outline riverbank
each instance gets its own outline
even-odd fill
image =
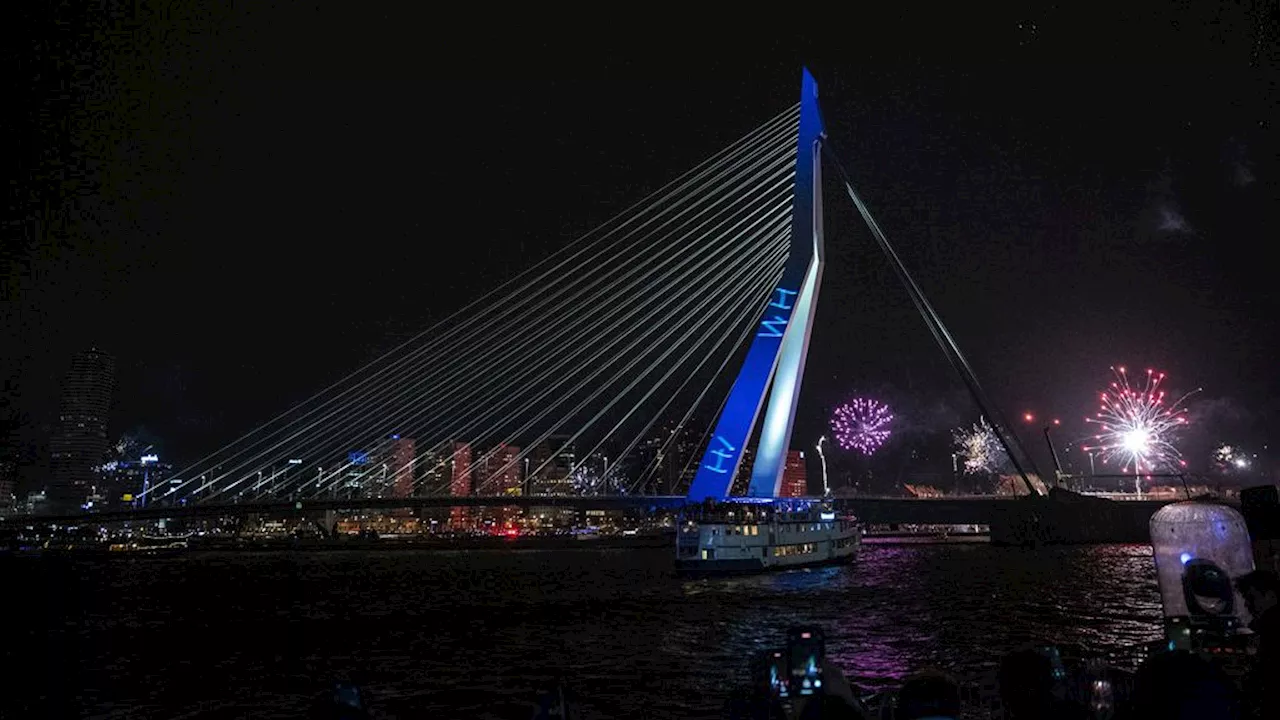
[[[274,552],[285,551],[308,552],[357,551],[371,552],[392,551],[540,550],[672,548],[674,553],[674,533],[668,532],[630,535],[540,535],[441,537],[419,536],[365,538],[354,536],[341,536],[337,538],[260,538],[207,536],[186,538],[181,544],[141,546],[122,549],[120,545],[84,544],[62,547],[27,547],[10,550],[4,554],[17,556],[51,554],[126,556],[134,555],[163,556],[209,552]]]

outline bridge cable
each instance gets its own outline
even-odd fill
[[[208,463],[228,448],[248,439],[323,397],[349,380],[375,367],[381,362],[429,334],[438,330],[445,324],[523,280],[521,291],[536,287],[537,283],[561,271],[563,265],[595,245],[601,244],[618,231],[673,195],[686,191],[692,182],[704,179],[706,175],[734,158],[734,154],[752,143],[758,143],[761,137],[776,130],[780,124],[785,126],[796,113],[796,108],[792,108],[764,124],[723,150],[716,153],[693,169],[648,196],[594,230],[585,234],[564,249],[541,261],[529,269],[370,363],[327,387],[312,397],[251,431],[222,449],[203,458],[182,471],[179,475],[198,474],[198,468]],[[324,407],[357,388],[349,388],[323,404],[319,407]],[[374,373],[376,377],[405,362],[404,357],[398,363]],[[573,248],[591,241],[587,248]],[[511,297],[520,297],[518,292]]]
[[[885,253],[895,271],[932,334],[949,361],[965,383],[983,415],[999,430],[996,434],[1031,495],[1040,495],[1039,490],[1032,484],[1015,448],[1023,454],[1029,467],[1035,472],[1034,465],[1017,437],[1008,433],[1008,426],[998,408],[989,399],[981,387],[975,374],[952,337],[910,274],[865,204],[857,194],[846,172],[828,142],[828,154],[841,178],[848,195],[862,217],[881,250]]]
[[[756,147],[752,148],[753,152],[767,151],[769,147],[783,141],[788,134],[793,131],[789,129],[793,123],[792,115],[796,114],[792,111],[788,111],[764,126],[771,132],[765,139],[766,143],[761,141],[761,131],[757,131],[749,135],[747,139],[761,147]],[[695,180],[699,178],[704,179],[707,173],[712,173],[712,180],[723,180],[726,173],[737,169],[742,162],[742,158],[731,155],[727,155],[723,152],[717,153],[716,157],[718,161],[712,166],[704,169],[703,173],[694,176]],[[198,476],[193,476],[191,479],[182,484],[182,487],[175,488],[171,488],[171,492],[180,490],[184,487],[193,483],[200,479]],[[546,278],[546,272],[534,278],[534,281],[525,285],[530,288],[539,279]],[[673,191],[658,199],[661,200],[670,200],[677,194]],[[675,203],[672,207],[679,207],[680,198],[676,197]],[[279,449],[279,442],[276,446],[269,449],[267,452]],[[685,186],[679,186],[677,190],[687,189],[688,182]],[[200,462],[207,462],[209,458],[216,457],[216,453]],[[563,262],[552,269],[562,269]],[[744,141],[740,141],[739,143],[735,143],[735,147],[742,146]],[[194,471],[193,469],[183,470],[183,474]],[[242,481],[253,475],[251,471],[246,477],[241,479]],[[672,208],[667,208],[662,212],[669,213]],[[686,173],[684,177],[688,177],[691,173]],[[330,400],[327,404],[331,404],[334,400]],[[240,454],[248,451],[243,449]],[[198,468],[199,462],[193,468]],[[234,443],[227,447],[234,447]],[[252,436],[252,432],[246,437]],[[359,388],[353,388],[348,391],[353,390]],[[316,412],[314,409],[311,414]],[[672,186],[669,183],[667,187]],[[334,412],[340,411],[340,408]],[[383,374],[386,370],[384,367]],[[639,226],[639,228],[643,228],[643,226]],[[635,234],[634,232],[628,234]],[[595,256],[598,257],[599,253]]]

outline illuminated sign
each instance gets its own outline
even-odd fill
[[[720,474],[728,473],[730,468],[724,466],[724,461],[728,458],[734,457],[734,451],[737,449],[722,436],[717,435],[715,439],[717,446],[709,450],[708,455],[716,456],[716,460],[714,464],[704,464],[704,467],[711,471]]]
[[[782,338],[789,319],[789,312],[785,314],[779,314],[776,310],[790,311],[794,306],[791,300],[798,292],[779,287],[775,289],[775,294],[768,307],[774,310],[772,316],[761,321],[761,329],[757,337],[776,338]]]
[[[820,515],[820,519],[823,521],[830,521],[835,520],[836,516],[834,512],[822,512]]]
[[[354,465],[361,465],[368,464],[369,460],[368,452],[353,451],[348,453],[348,463]]]
[[[143,455],[140,459],[141,463],[146,464],[151,463],[158,462],[159,459],[157,455],[152,454],[150,455]]]
[[[122,502],[132,502],[134,499],[134,495],[131,493],[124,493],[122,496]]]
[[[288,459],[288,464],[293,465],[298,465],[302,464],[303,461],[300,459],[290,459],[289,461]]]

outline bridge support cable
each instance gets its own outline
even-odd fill
[[[510,443],[539,426],[543,419],[555,412],[577,391],[588,386],[616,361],[640,356],[659,343],[664,342],[689,318],[688,310],[699,297],[715,298],[729,294],[745,272],[760,263],[766,245],[750,255],[742,255],[724,270],[737,270],[737,274],[724,278],[726,288],[713,295],[687,293],[653,293],[651,299],[640,304],[615,324],[611,332],[601,335],[598,343],[583,342],[561,362],[531,380],[525,375],[518,376],[515,384],[498,391],[508,399],[466,426],[460,438],[472,442],[482,442],[487,438],[503,437],[503,443]],[[698,283],[704,284],[715,276],[705,267]],[[524,420],[517,428],[509,422],[512,418]],[[667,296],[683,296],[684,300],[666,301]],[[655,333],[666,330],[666,335],[654,339]],[[500,436],[505,423],[512,429]],[[534,446],[542,440],[544,433],[533,440]],[[646,349],[644,341],[652,339],[653,343]],[[638,311],[648,309],[643,316],[637,317]],[[693,283],[685,282],[686,291]],[[619,307],[626,307],[628,303],[620,302]]]
[[[790,190],[786,152],[774,150],[756,159],[758,167],[739,170],[728,179],[732,184],[711,195],[712,201],[703,203],[699,213],[673,227],[656,243],[650,243],[641,256],[621,255],[594,269],[587,287],[573,293],[563,304],[534,313],[557,318],[556,329],[550,336],[538,323],[529,323],[511,335],[505,351],[495,354],[487,344],[476,343],[455,355],[447,365],[451,369],[441,382],[438,373],[418,382],[423,388],[411,388],[418,393],[401,403],[411,408],[392,418],[387,406],[372,403],[358,411],[356,419],[388,427],[399,427],[415,406],[433,393],[437,404],[460,403],[459,396],[514,357],[527,356],[538,347],[551,348],[553,342],[565,337],[584,320],[591,319],[591,311],[620,291],[617,282],[630,278],[627,289],[639,282],[654,283],[655,260],[665,264],[680,259],[679,252],[704,251],[706,243],[693,242],[700,237],[718,237],[726,234],[727,212],[757,205],[773,196],[780,197]],[[347,426],[332,425],[324,437],[310,437],[308,447],[293,451],[297,455],[308,455],[340,434],[353,434]],[[250,478],[256,470],[243,464],[237,470],[246,470]],[[299,431],[285,440],[295,440],[304,433]],[[392,404],[403,399],[398,397],[384,398]],[[269,450],[278,450],[284,443],[279,442]],[[224,490],[244,482],[243,477]],[[584,299],[585,294],[594,288],[594,293]],[[367,426],[360,430],[367,433],[371,428]]]
[[[473,407],[487,407],[509,395],[506,391],[494,387],[494,377],[518,382],[543,369],[534,384],[557,372],[558,363],[569,362],[590,346],[585,343],[600,335],[609,336],[613,326],[605,327],[607,320],[619,325],[635,315],[643,305],[663,303],[670,294],[683,293],[715,279],[716,265],[724,253],[741,252],[734,244],[737,234],[751,232],[757,225],[776,226],[784,209],[781,198],[774,207],[760,206],[750,215],[733,220],[721,217],[713,225],[708,219],[680,236],[681,246],[669,249],[628,267],[626,272],[585,300],[575,297],[575,307],[554,315],[558,319],[550,333],[540,326],[523,340],[513,340],[504,352],[486,354],[487,363],[467,363],[446,380],[444,394],[436,393],[431,414],[435,419],[434,426],[405,428],[415,436],[434,437],[441,425],[457,427],[454,413],[467,413]],[[789,191],[790,176],[775,171],[769,177],[752,177],[750,184],[778,196]],[[423,402],[427,396],[421,393],[411,401],[416,405]],[[716,245],[704,238],[722,238]],[[695,270],[703,274],[694,278],[689,274]],[[618,298],[632,298],[631,302],[618,302]],[[615,318],[629,309],[621,321]],[[505,408],[501,407],[491,410],[494,414]],[[602,284],[599,277],[591,286]]]
[[[424,403],[431,398],[431,415],[451,418],[450,411],[466,413],[502,397],[503,391],[491,389],[488,397],[478,397],[474,394],[493,385],[492,377],[511,378],[512,367],[525,366],[524,376],[566,354],[555,349],[567,342],[570,348],[580,346],[584,335],[600,333],[599,327],[628,305],[616,303],[613,311],[601,316],[598,309],[632,288],[642,291],[635,302],[661,303],[665,295],[714,280],[713,252],[717,248],[705,238],[724,238],[751,229],[750,221],[763,222],[771,214],[782,214],[782,199],[776,208],[758,207],[755,214],[730,222],[733,216],[720,212],[715,225],[708,219],[686,230],[691,221],[681,224],[681,233],[672,235],[677,245],[655,246],[656,252],[633,263],[626,257],[588,284],[592,287],[601,286],[592,297],[583,300],[581,291],[573,296],[573,305],[549,314],[558,319],[551,334],[531,322],[533,331],[517,337],[503,353],[494,353],[485,345],[480,352],[456,358],[452,364],[460,367],[445,378],[446,382],[433,384],[392,413],[385,405],[363,415],[384,427],[398,427],[407,436],[435,436],[413,422],[421,416]],[[728,194],[728,209],[741,210],[744,197],[754,206],[789,191],[790,178],[785,167],[785,157],[771,156],[769,173],[757,171],[738,181],[739,195]],[[706,276],[691,279],[672,270],[689,264],[698,255],[705,256],[699,264]],[[732,252],[735,248],[723,243],[720,252]],[[346,472],[347,466],[340,466],[331,472]],[[619,278],[610,278],[620,269],[625,270]],[[544,358],[530,364],[528,356]],[[622,286],[616,282],[631,278]],[[370,429],[367,425],[362,431],[367,435]],[[332,438],[320,438],[322,444]]]
[[[712,359],[722,357],[720,363],[703,387],[693,399],[679,421],[675,423],[672,433],[664,439],[653,459],[645,465],[625,491],[631,493],[645,486],[658,466],[657,460],[664,456],[714,385],[716,379],[728,365],[737,350],[745,345],[755,329],[756,322],[767,306],[770,299],[757,300],[754,306],[748,304],[746,312],[737,323],[743,328],[736,336],[725,334],[720,346],[705,354],[702,359],[647,423],[642,427],[618,455],[619,461],[629,458],[637,446],[649,437],[654,427],[664,416],[667,410],[695,378],[705,374],[703,370]],[[776,276],[767,280],[768,287],[773,287],[782,273],[780,267]],[[592,452],[599,449],[598,445]]]
[[[209,471],[226,451],[256,438],[260,441],[279,432],[281,424],[289,425],[298,422],[297,415],[306,416],[326,407],[370,381],[399,367],[420,352],[422,348],[407,354],[401,352],[424,338],[430,339],[425,347],[439,347],[470,324],[465,321],[449,329],[450,324],[477,308],[487,308],[471,317],[471,322],[526,296],[538,283],[560,275],[564,267],[592,249],[602,246],[614,235],[637,222],[665,202],[687,193],[748,148],[757,145],[794,121],[799,109],[794,107],[775,117],[595,229],[586,233],[561,250],[534,264],[531,268],[494,289],[359,369],[345,376],[301,403],[255,428],[221,449],[202,458],[178,473],[177,477],[192,477],[182,487],[196,481],[197,477]],[[369,377],[337,392],[363,374]],[[145,496],[156,490],[147,487],[141,494]],[[393,361],[379,369],[388,359]],[[509,290],[519,286],[515,293]]]
[[[654,426],[674,401],[713,358],[723,356],[717,372],[721,371],[732,357],[735,349],[745,344],[766,304],[758,299],[776,284],[782,273],[786,257],[785,253],[778,251],[775,272],[765,273],[758,292],[749,292],[740,304],[741,310],[729,327],[744,327],[736,337],[727,332],[723,334],[722,340],[712,351],[706,352],[691,371],[684,371],[685,378],[644,425],[640,427],[617,455],[616,462],[625,462],[637,446],[648,437]],[[626,422],[641,409],[642,405],[664,386],[678,370],[684,370],[684,364],[691,359],[699,347],[691,344],[682,357],[638,400],[621,420],[617,421],[585,455],[590,458],[603,448],[607,441],[617,436]],[[696,407],[714,381],[714,375],[694,400],[690,407]]]
[[[657,303],[640,322],[632,321],[633,331],[609,333],[592,355],[584,361],[575,356],[532,381],[503,381],[498,393],[507,400],[453,436],[472,446],[487,442],[496,447],[512,446],[526,433],[545,425],[548,417],[572,418],[585,407],[602,396],[617,397],[604,408],[611,407],[643,378],[661,365],[654,365],[634,371],[657,349],[668,348],[654,363],[660,362],[679,348],[687,348],[684,359],[701,346],[693,332],[714,333],[718,331],[717,318],[732,311],[730,300],[736,296],[741,302],[748,302],[760,291],[740,278],[748,272],[767,273],[767,268],[759,270],[765,252],[760,251],[735,264],[739,271],[726,285],[737,293],[724,291],[698,299],[700,295],[690,295],[680,303]],[[518,455],[491,474],[502,475],[530,454],[547,437],[564,424],[565,420],[544,431]],[[497,434],[513,418],[530,418],[504,437]],[[630,361],[609,380],[598,380],[602,374],[622,360]],[[591,388],[596,388],[572,410],[561,409],[569,401]],[[635,378],[627,388],[617,391],[619,379],[634,374]],[[482,493],[491,483],[481,481],[472,492]],[[775,246],[771,250],[774,263],[781,251]],[[525,401],[518,409],[510,407],[515,400]],[[689,320],[703,318],[700,322],[690,325]],[[415,480],[415,487],[425,479]],[[590,370],[584,377],[580,372]],[[480,422],[490,423],[482,428]]]
[[[775,149],[793,130],[796,112],[794,108],[779,115],[728,148],[650,197],[647,204],[642,202],[606,225],[596,239],[577,248],[557,263],[539,273],[524,273],[533,276],[520,290],[503,297],[509,316],[513,310],[527,309],[522,302],[532,298],[546,301],[547,292],[531,292],[540,281],[549,281],[570,271],[569,261],[594,262],[604,253],[615,253],[619,238],[644,237],[644,230],[662,217],[687,212],[682,206],[688,205],[734,176],[740,166],[760,153]],[[273,432],[258,432],[265,428],[259,428],[223,449],[179,473],[191,477],[183,486],[196,482],[214,466],[226,464],[226,450],[238,448],[242,456],[283,430],[278,426]],[[415,355],[411,353],[343,391],[347,396],[392,369],[401,368]],[[294,426],[341,398],[341,394],[312,409],[283,428]],[[475,317],[441,334],[447,338],[475,324]],[[480,318],[496,315],[491,309],[476,315]],[[247,439],[258,441],[245,449],[243,441]],[[438,339],[427,345],[439,346],[443,342]],[[399,372],[401,378],[417,369],[411,367],[409,373]],[[504,303],[499,301],[494,307],[502,307]],[[228,472],[222,472],[222,476],[234,476]],[[499,314],[490,320],[506,317]],[[333,412],[341,412],[344,408],[335,408]],[[595,254],[584,255],[594,248]],[[382,359],[365,368],[376,366]],[[330,388],[315,397],[322,397]],[[348,379],[360,374],[354,372]],[[385,381],[384,386],[394,385]]]
[[[678,312],[690,302],[675,304],[666,298],[685,296],[692,299],[699,296],[686,291],[717,279],[726,266],[716,267],[717,256],[713,254],[702,259],[696,267],[683,273],[683,282],[667,283],[670,291],[648,293],[649,297],[635,299],[634,303],[616,303],[619,309],[629,310],[620,318],[615,320],[608,332],[600,333],[597,337],[609,339],[592,345],[593,337],[576,338],[569,351],[554,364],[544,363],[536,367],[520,371],[501,387],[495,387],[476,406],[492,408],[480,417],[462,425],[461,437],[472,442],[483,442],[484,438],[496,437],[509,417],[521,417],[561,392],[578,372],[594,368],[598,370],[638,345],[636,340],[662,328],[675,328],[685,320]],[[779,231],[776,220],[765,230],[775,237]],[[624,350],[617,347],[627,338],[635,338]],[[759,262],[759,253],[744,258],[750,262]],[[531,371],[543,368],[541,374],[531,378]],[[530,390],[542,390],[526,401]],[[512,406],[523,399],[525,403],[517,408]],[[647,314],[639,316],[640,311],[647,309]],[[514,436],[503,442],[515,442]],[[700,273],[694,277],[689,274],[696,271]]]
[[[493,440],[513,418],[523,418],[540,406],[544,410],[514,434],[501,440],[497,446],[513,445],[518,437],[559,406],[556,398],[571,397],[577,388],[570,385],[581,372],[594,370],[579,386],[596,378],[617,358],[635,357],[640,342],[665,327],[671,335],[682,320],[679,312],[699,296],[693,294],[685,303],[676,304],[667,300],[669,296],[680,296],[676,291],[698,286],[723,274],[723,266],[718,272],[711,261],[716,257],[712,254],[682,274],[666,273],[658,277],[671,292],[650,285],[645,297],[634,297],[630,303],[615,303],[613,317],[623,310],[629,311],[592,337],[574,338],[563,344],[567,351],[560,354],[551,353],[523,368],[514,362],[502,375],[480,380],[488,388],[478,401],[461,407],[442,424],[438,418],[421,420],[428,426],[407,425],[405,432],[416,437],[452,436],[452,440],[465,441],[468,446]],[[735,266],[743,266],[743,271],[759,263],[759,251],[753,256],[744,256]],[[618,347],[626,339],[632,340],[624,349]],[[643,317],[637,317],[642,310],[649,310]]]
[[[704,212],[700,207],[710,197],[714,199],[727,183],[740,183],[744,173],[743,166],[754,163],[775,162],[786,154],[780,149],[790,133],[794,132],[795,111],[790,109],[735,145],[738,151],[732,154],[720,153],[713,164],[642,209],[641,221],[634,217],[617,225],[630,226],[624,234],[615,228],[604,234],[609,244],[580,262],[596,263],[605,255],[619,256],[618,244],[632,251],[645,248],[643,241],[655,231],[691,213]],[[472,329],[471,335],[455,339],[466,349],[468,343],[505,319],[511,323],[516,309],[526,314],[534,312],[527,301],[532,299],[544,305],[568,290],[553,287],[553,292],[526,292],[513,295],[523,303],[508,304],[505,313],[490,318],[488,325]],[[314,426],[332,421],[335,416],[349,414],[349,408],[339,406],[316,418],[316,408],[301,420],[312,418],[310,423],[257,454],[273,460],[270,455]],[[388,388],[412,382],[423,383],[424,379],[415,377],[426,360],[419,358],[416,365],[398,373],[398,382],[384,380],[380,389],[363,391],[362,395],[376,397],[387,394]],[[554,268],[561,275],[570,273],[573,269],[562,262]],[[249,469],[236,483],[243,483],[255,474],[256,470]],[[538,280],[550,280],[544,272],[523,289],[533,288]],[[204,468],[193,468],[180,474],[192,475],[191,483],[196,481],[195,473]],[[458,345],[450,343],[444,350],[452,352]],[[241,456],[257,447],[241,448]],[[223,472],[223,476],[234,477],[234,472]],[[260,446],[268,438],[258,438]],[[590,247],[576,253],[581,256]],[[464,328],[476,323],[463,323]],[[490,312],[479,316],[495,315]],[[293,428],[301,423],[294,421]]]
[[[659,262],[658,267],[646,276],[617,289],[610,297],[602,297],[599,304],[589,305],[597,312],[606,309],[586,326],[571,335],[562,330],[550,339],[556,346],[567,348],[562,352],[549,354],[516,371],[517,375],[504,374],[500,376],[517,384],[524,382],[538,370],[543,372],[529,382],[536,385],[562,370],[562,365],[571,364],[591,350],[590,341],[602,336],[609,337],[620,328],[625,328],[642,309],[652,306],[661,308],[669,306],[668,298],[688,294],[688,290],[706,286],[725,271],[724,260],[726,253],[744,252],[735,246],[746,244],[726,233],[719,244],[708,243],[683,256],[671,255]],[[783,207],[764,208],[734,224],[729,231],[751,233],[756,242],[779,232]],[[486,406],[491,402],[501,400],[505,393],[491,386],[487,394],[479,398],[479,405]],[[442,410],[437,421],[451,422]],[[638,322],[655,322],[650,314]],[[494,409],[494,414],[505,409],[505,405]],[[602,331],[604,321],[613,323]],[[598,350],[592,358],[601,356]]]
[[[671,307],[664,297],[723,282],[727,261],[714,262],[716,253],[749,253],[750,237],[769,237],[768,229],[777,227],[793,180],[793,142],[799,110],[794,106],[684,177],[647,205],[638,204],[627,218],[612,222],[590,242],[579,241],[555,264],[544,261],[516,292],[506,295],[489,310],[454,325],[427,344],[387,363],[390,353],[364,368],[375,370],[335,395],[332,390],[361,374],[359,370],[300,405],[286,423],[277,418],[177,474],[180,483],[168,493],[186,492],[197,500],[289,493],[311,486],[318,492],[330,490],[338,475],[351,469],[354,457],[342,460],[343,448],[367,449],[373,454],[384,451],[390,439],[369,447],[371,438],[408,427],[405,437],[431,432],[420,446],[435,449],[438,438],[460,437],[458,423],[470,413],[502,403],[493,413],[512,404],[502,388],[484,380],[499,376],[548,380],[558,375],[573,377],[546,360],[564,356],[580,359],[575,342],[589,348],[597,333],[618,332],[607,321],[638,316],[640,310],[654,305]],[[300,457],[303,466],[278,472],[279,464]],[[416,473],[421,456],[392,474]],[[521,318],[556,317],[552,328]],[[609,308],[621,289],[633,297]],[[558,276],[583,277],[580,282],[556,282]],[[677,279],[687,283],[683,289],[669,280],[678,269]],[[669,323],[674,318],[663,316],[655,321]]]
[[[766,283],[776,278],[786,257],[785,245],[776,241],[783,233],[776,232],[762,263],[760,254],[751,257],[736,274],[734,291],[705,298],[694,305],[689,299],[675,308],[677,318],[663,336],[646,343],[652,331],[638,337],[624,350],[607,359],[592,376],[584,379],[579,387],[589,383],[597,387],[571,409],[559,415],[565,419],[544,430],[535,442],[535,447],[566,426],[569,418],[575,418],[603,397],[613,398],[576,428],[553,452],[557,456],[573,445],[619,403],[630,398],[633,391],[652,374],[661,368],[680,350],[685,350],[659,379],[635,400],[627,411],[587,454],[588,458],[635,416],[658,390],[666,385],[677,370],[683,368],[696,351],[703,350],[701,339],[724,337],[723,318],[727,316],[736,326],[767,292]],[[601,371],[626,357],[631,359],[602,384],[592,382]],[[550,408],[528,425],[537,426],[551,412]],[[549,460],[532,469],[535,475],[545,471]],[[510,470],[514,462],[499,468],[498,473]],[[577,396],[578,388],[574,388],[565,397]],[[623,387],[617,385],[628,378],[632,378]],[[520,455],[526,455],[533,451],[527,447]],[[663,350],[653,358],[654,350]]]
[[[483,312],[472,315],[469,322],[488,315],[526,296],[525,292],[539,283],[560,276],[566,267],[590,251],[608,245],[610,238],[624,231],[632,232],[635,226],[674,198],[684,197],[750,148],[768,140],[771,136],[793,123],[797,108],[791,108],[765,123],[597,228],[587,233],[529,269],[358,370],[344,377],[297,406],[250,431],[227,446],[231,447],[260,436],[306,409],[326,406],[370,379],[384,374],[407,361],[413,355],[401,352],[426,338],[426,347],[442,345],[464,328],[467,322],[449,328],[450,323],[467,318],[470,311],[484,307]],[[203,458],[179,475],[199,475],[212,465],[224,448]],[[354,385],[349,383],[363,375],[369,376]],[[335,394],[344,384],[349,387]]]
[[[968,389],[981,413],[996,430],[996,435],[1031,495],[1040,494],[1028,476],[1027,468],[1039,474],[1020,440],[1008,430],[1009,426],[999,408],[989,399],[959,347],[912,277],[866,205],[856,192],[845,170],[828,143],[828,154],[839,175],[848,195],[866,224],[877,244],[886,256],[935,340]]]

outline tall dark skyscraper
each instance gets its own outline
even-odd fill
[[[532,494],[559,495],[567,495],[572,493],[570,474],[575,466],[575,451],[569,435],[552,435],[537,446],[532,454],[532,477],[530,481]]]
[[[95,348],[72,357],[71,367],[64,380],[58,420],[50,440],[52,474],[48,491],[49,508],[55,511],[74,511],[84,502],[96,480],[95,467],[104,462],[108,443],[108,416],[115,377],[115,362],[113,357]]]

